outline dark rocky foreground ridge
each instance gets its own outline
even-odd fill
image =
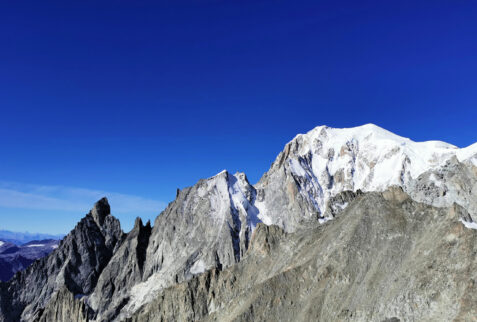
[[[4,321],[34,321],[42,315],[43,309],[54,295],[63,288],[76,295],[90,293],[96,285],[99,275],[113,254],[115,246],[122,240],[123,234],[118,220],[109,214],[110,210],[106,198],[97,202],[95,206],[60,243],[57,248],[49,255],[36,261],[24,271],[18,272],[8,283],[1,283],[0,317]]]
[[[225,171],[178,192],[177,197],[156,219],[153,226],[138,219],[130,233],[123,233],[118,220],[113,217],[106,199],[101,199],[49,256],[37,261],[8,282],[0,284],[0,318],[4,321],[251,321],[338,321],[473,321],[477,315],[476,271],[477,225],[477,148],[460,149],[440,142],[414,143],[371,125],[350,129],[318,128],[305,135],[299,135],[289,143],[257,185],[251,185],[243,173],[231,174]]]

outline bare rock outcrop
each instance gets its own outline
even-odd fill
[[[325,224],[314,228],[287,234],[279,227],[258,225],[248,252],[241,262],[223,271],[211,270],[182,283],[163,290],[154,301],[140,308],[129,321],[293,321],[447,321],[451,320],[470,321],[477,316],[477,231],[465,228],[454,208],[437,208],[414,201],[399,188],[391,188],[381,193],[366,193],[353,200],[343,213]]]
[[[112,257],[115,248],[120,242],[123,236],[119,221],[111,215],[107,199],[103,198],[95,204],[93,208],[61,242],[55,250],[46,257],[36,261],[24,271],[19,272],[7,283],[1,284],[2,290],[0,297],[0,319],[4,321],[31,321],[38,318],[42,310],[56,293],[65,288],[74,295],[80,296],[91,293],[94,289],[102,271]]]

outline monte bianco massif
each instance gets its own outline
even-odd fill
[[[111,213],[107,199],[101,199],[49,255],[40,259],[5,283],[0,283],[0,320],[5,321],[448,321],[476,321],[477,310],[477,143],[463,149],[440,141],[417,142],[398,136],[372,124],[343,129],[320,126],[291,140],[257,184],[250,184],[245,174],[223,171],[208,179],[199,180],[194,186],[178,191],[176,199],[150,224],[137,219],[132,230],[124,234],[119,222]]]

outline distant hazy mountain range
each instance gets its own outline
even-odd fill
[[[65,235],[56,235],[44,234],[24,232],[14,232],[6,230],[0,230],[0,240],[6,242],[12,243],[16,245],[22,245],[31,241],[38,240],[45,240],[49,239],[58,240],[62,239]]]
[[[54,239],[38,240],[32,240],[25,244],[21,245],[16,244],[6,241],[0,240],[0,281],[7,281],[17,272],[26,268],[37,259],[45,256],[58,247],[59,241]]]

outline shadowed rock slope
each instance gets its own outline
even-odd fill
[[[94,207],[60,243],[56,249],[46,257],[36,261],[27,269],[18,273],[7,283],[0,283],[0,321],[31,321],[37,319],[41,315],[46,304],[62,289],[66,289],[74,295],[80,296],[91,292],[96,286],[99,276],[113,254],[115,247],[123,236],[118,219],[110,215],[110,206],[105,198],[96,203]]]
[[[465,228],[459,219],[466,211],[457,205],[447,208],[437,208],[413,201],[399,188],[391,188],[382,193],[367,193],[359,196],[335,219],[317,227],[288,234],[278,227],[259,224],[252,238],[250,249],[241,262],[225,270],[214,269],[161,292],[154,301],[142,307],[129,321],[311,321],[427,321],[472,321],[477,315],[477,231]]]

